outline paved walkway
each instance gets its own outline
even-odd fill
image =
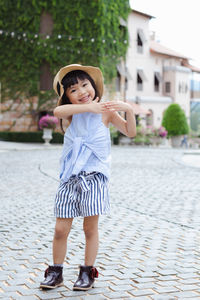
[[[1,199],[0,206],[1,221],[0,226],[0,299],[81,299],[153,299],[200,299],[200,206],[199,195],[200,189],[199,168],[187,166],[183,160],[183,150],[122,147],[112,147],[112,173],[110,185],[110,190],[112,210],[111,216],[104,216],[100,218],[100,247],[96,265],[99,271],[100,275],[95,288],[87,292],[73,292],[72,287],[78,273],[78,265],[83,263],[84,253],[84,240],[81,218],[75,219],[69,239],[68,251],[64,269],[65,286],[52,291],[43,291],[38,289],[39,284],[43,277],[43,272],[47,265],[51,263],[51,245],[54,227],[53,206],[53,201],[58,182],[58,163],[61,152],[61,146],[44,147],[43,145],[15,145],[11,143],[0,142],[0,161],[1,165],[0,180]]]

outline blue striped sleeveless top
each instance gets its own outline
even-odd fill
[[[98,114],[87,112],[83,113],[72,115],[72,121],[65,133],[64,138],[64,142],[62,155],[60,161],[60,176],[61,182],[67,182],[71,176],[76,175],[83,171],[87,173],[95,172],[99,172],[106,176],[109,180],[110,172],[110,165],[111,157],[110,152],[111,148],[110,133],[109,129],[103,124],[102,119],[102,114]]]

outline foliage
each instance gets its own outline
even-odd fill
[[[41,131],[35,132],[17,132],[3,131],[5,132],[0,132],[0,140],[7,141],[19,142],[32,143],[44,143],[43,139],[42,138],[43,133]],[[62,144],[63,142],[63,136],[61,133],[57,132],[53,132],[53,138],[51,141],[51,143]]]
[[[58,124],[58,119],[56,117],[52,116],[51,116],[47,114],[48,115],[46,115],[41,118],[40,117],[39,124],[39,128],[42,129],[47,128],[51,129],[55,129],[57,124]]]
[[[158,128],[153,129],[153,131],[155,136],[163,138],[167,136],[168,132],[163,126],[161,126]]]
[[[119,139],[120,133],[113,125],[110,125],[109,130],[110,128],[110,133],[111,139],[113,143],[113,144],[117,144],[119,143]]]
[[[175,136],[187,134],[189,132],[189,128],[186,117],[184,112],[181,108],[179,104],[174,103],[170,105],[169,106],[165,112],[163,117],[162,126],[164,126],[168,132],[168,136]]]
[[[128,45],[128,34],[127,27],[120,25],[119,16],[126,21],[130,9],[128,0],[101,0],[97,1],[79,0],[73,1],[51,0],[42,0],[38,1],[34,0],[27,1],[23,0],[0,0],[0,62],[1,66],[0,79],[2,86],[2,100],[7,99],[21,99],[28,98],[32,96],[39,96],[41,106],[47,99],[51,99],[55,96],[53,91],[39,91],[40,66],[45,62],[49,63],[53,76],[57,72],[59,68],[65,65],[73,63],[78,63],[99,66],[108,80],[112,78],[116,75],[116,65],[121,57],[125,56]],[[52,16],[54,24],[52,35],[39,35],[41,16],[43,12],[47,12]]]
[[[144,127],[140,125],[138,126],[137,127],[137,134],[136,136],[142,137],[142,136],[150,138],[155,137],[159,137],[163,138],[166,137],[168,132],[167,131],[163,126],[160,126],[159,128],[151,126],[152,125],[148,125],[148,126],[144,128]]]

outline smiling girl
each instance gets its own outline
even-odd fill
[[[56,219],[55,230],[53,244],[53,265],[48,267],[45,273],[45,279],[40,285],[41,288],[47,288],[51,289],[63,284],[63,278],[62,274],[64,261],[67,249],[67,240],[74,217],[83,216],[83,228],[86,240],[84,265],[80,265],[80,270],[78,278],[73,287],[73,290],[87,290],[93,287],[95,278],[98,277],[98,272],[94,265],[98,250],[98,223],[99,215],[105,214],[109,214],[110,210],[108,187],[108,182],[110,174],[110,152],[111,148],[109,126],[111,122],[120,132],[129,137],[134,137],[136,133],[136,126],[134,113],[132,107],[127,103],[119,101],[104,102],[100,102],[103,94],[103,77],[99,68],[74,64],[61,68],[55,77],[54,82],[54,89],[59,97],[58,105],[54,111],[54,115],[60,119],[62,128],[62,119],[68,120],[70,124],[65,133],[64,138],[63,152],[61,157],[60,182],[55,199],[55,207],[54,211]],[[126,112],[126,120],[119,115],[119,111]]]

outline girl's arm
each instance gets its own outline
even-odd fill
[[[135,115],[133,109],[131,105],[125,102],[119,101],[115,101],[117,102],[106,102],[105,104],[107,109],[114,112],[110,113],[109,121],[120,131],[120,132],[129,137],[135,137],[136,135],[136,124]],[[126,112],[126,120],[119,115],[118,113],[119,111],[123,111]]]
[[[105,103],[98,103],[99,98],[96,98],[92,103],[84,104],[68,104],[57,106],[54,110],[54,116],[60,119],[69,119],[72,115],[80,113],[89,112],[98,113],[102,113],[109,109],[105,108]]]

